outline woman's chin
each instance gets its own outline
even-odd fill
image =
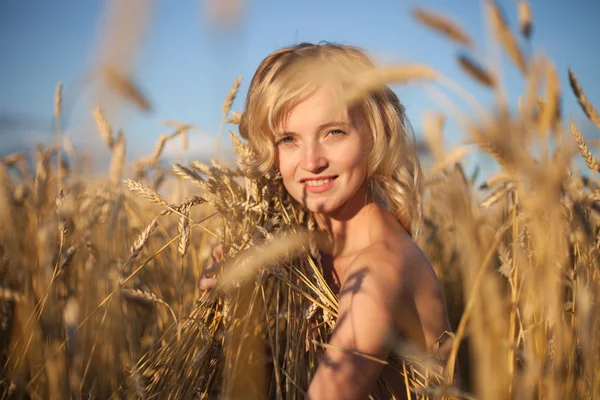
[[[324,201],[309,201],[306,206],[307,209],[314,213],[325,214],[329,214],[335,211],[336,207],[332,204],[330,202]]]

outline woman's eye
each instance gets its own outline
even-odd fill
[[[333,129],[328,132],[329,135],[336,136],[345,135],[346,133],[346,132],[340,129]]]
[[[294,138],[290,136],[284,136],[277,139],[276,143],[277,145],[282,144],[287,144],[292,143],[294,142]]]

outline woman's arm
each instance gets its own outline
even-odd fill
[[[340,295],[338,320],[325,354],[309,387],[308,394],[309,399],[365,399],[373,389],[384,365],[381,361],[387,360],[400,332],[410,341],[430,352],[435,342],[449,327],[445,303],[439,282],[425,257],[419,252],[411,257],[405,254],[399,261],[396,254],[388,254],[384,251],[371,251],[353,262],[346,274]],[[370,356],[365,357],[351,352]]]
[[[398,300],[402,294],[397,268],[391,268],[390,261],[384,257],[369,252],[357,257],[348,269],[339,296],[339,311],[336,325],[328,346],[308,390],[308,398],[313,399],[365,399],[372,390],[396,339],[395,317]]]

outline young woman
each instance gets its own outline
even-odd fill
[[[431,351],[434,343],[450,329],[442,289],[429,262],[413,240],[421,225],[421,171],[409,133],[403,107],[394,93],[387,87],[366,93],[348,106],[340,107],[358,75],[374,67],[364,53],[355,47],[325,43],[317,45],[301,44],[276,51],[262,61],[251,82],[240,127],[240,134],[247,139],[256,156],[250,168],[256,175],[277,168],[290,195],[313,213],[320,229],[329,232],[333,245],[329,251],[322,253],[322,265],[326,279],[339,298],[339,317],[328,347],[308,390],[310,399],[364,399],[372,391],[379,375],[384,372],[382,364],[365,357],[336,349],[345,349],[384,360],[388,358],[397,339],[402,338]],[[199,283],[205,291],[217,282],[208,276]]]

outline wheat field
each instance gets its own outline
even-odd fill
[[[92,179],[68,167],[76,154],[61,131],[62,87],[57,85],[55,107],[57,145],[4,156],[0,161],[0,387],[1,399],[135,399],[242,398],[302,398],[337,318],[337,300],[321,275],[318,250],[320,239],[313,220],[286,195],[278,175],[249,180],[240,165],[225,165],[216,161],[166,164],[161,155],[167,141],[177,141],[186,149],[192,125],[172,122],[172,132],[161,136],[152,154],[137,160],[127,159],[125,134],[112,128],[109,116],[99,106],[91,110],[98,133],[113,155],[105,177]],[[517,35],[529,40],[532,23],[527,2],[518,2],[520,31],[511,30],[496,3],[486,3],[487,22],[495,43],[527,81],[516,108],[507,98],[496,67],[469,54],[475,43],[458,23],[429,10],[415,9],[414,19],[464,48],[455,60],[467,75],[494,94],[494,106],[485,110],[464,90],[428,66],[399,65],[376,71],[353,95],[359,96],[385,82],[395,84],[430,82],[451,91],[472,107],[466,110],[448,103],[454,114],[425,114],[423,139],[430,162],[426,169],[425,228],[418,240],[443,284],[453,329],[450,359],[444,362],[411,347],[409,343],[399,344],[388,362],[395,367],[410,396],[420,398],[531,399],[590,399],[600,397],[600,163],[578,129],[563,113],[560,97],[574,96],[589,119],[600,131],[600,115],[589,101],[574,71],[558,71],[553,61],[541,54],[525,55]],[[219,284],[212,292],[200,293],[197,284],[216,244],[224,244],[224,270]],[[481,185],[463,171],[462,159],[472,152],[485,152],[499,166]],[[121,96],[143,108],[150,104],[129,77],[116,69],[106,69],[106,77]],[[447,151],[442,144],[445,119],[457,117],[468,139],[464,146]],[[225,98],[221,116],[224,123],[239,123],[235,100],[241,82],[238,78]],[[243,138],[229,132],[238,159],[252,156]],[[561,87],[559,76],[569,77],[570,87]],[[453,381],[456,364],[462,381]],[[385,393],[386,381],[382,378],[377,386]]]

